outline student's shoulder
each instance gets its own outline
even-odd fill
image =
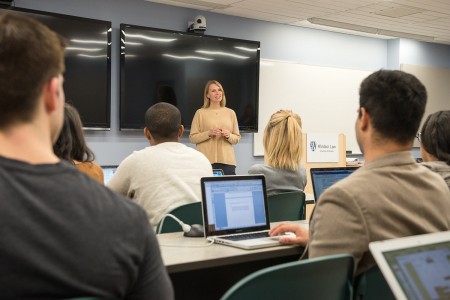
[[[143,244],[151,231],[148,216],[144,209],[130,199],[124,196],[118,194],[106,187],[102,187],[105,197],[100,199],[103,203],[97,202],[96,204],[99,208],[94,212],[86,212],[90,217],[99,219],[103,226],[109,227],[110,235],[122,236],[123,240],[133,240],[138,244]]]
[[[106,215],[119,214],[120,216],[120,211],[138,212],[139,206],[131,201],[132,200],[120,195],[104,185],[95,180],[86,174],[77,170],[75,167],[62,164],[60,169],[65,170],[59,174],[57,184],[64,186],[64,191],[66,199],[72,199],[77,205],[73,206],[77,209],[82,210],[93,217],[96,215],[105,213]]]
[[[182,146],[179,147],[183,147],[183,151],[188,155],[194,158],[200,159],[201,160],[208,161],[208,165],[209,163],[209,161],[205,155],[201,152],[196,149],[190,147],[186,145],[180,143]]]
[[[154,147],[149,146],[142,149],[133,151],[133,152],[126,157],[120,164],[121,165],[127,165],[139,163],[142,158],[149,155],[152,151],[155,151]]]
[[[269,168],[266,165],[262,164],[255,164],[251,166],[248,171],[249,174],[256,174],[261,173],[267,170]]]
[[[144,210],[137,204],[130,199],[117,193],[113,191],[109,188],[101,185],[97,185],[90,190],[97,196],[92,200],[97,202],[96,205],[98,205],[104,213],[110,216],[115,216],[115,218],[125,219],[134,218],[145,220],[147,220],[146,214]]]
[[[418,165],[423,166],[433,171],[434,172],[443,171],[450,172],[450,167],[446,162],[442,161],[431,161],[427,162],[423,162]]]

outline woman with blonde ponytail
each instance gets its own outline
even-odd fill
[[[257,164],[252,166],[248,172],[250,174],[264,174],[266,179],[266,186],[268,195],[291,191],[303,191],[306,184],[306,169],[300,163],[302,152],[302,137],[301,118],[296,114],[289,110],[280,110],[272,115],[264,131],[263,143],[264,145],[264,156],[265,164]]]

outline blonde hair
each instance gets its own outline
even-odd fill
[[[296,114],[289,110],[280,110],[272,115],[266,127],[265,127],[263,140],[265,156],[265,160],[268,165],[274,168],[296,170],[299,168],[302,154],[302,126],[301,118]]]
[[[208,92],[209,92],[209,88],[211,84],[215,84],[218,86],[220,91],[222,91],[222,99],[220,103],[221,108],[226,106],[226,101],[225,92],[222,86],[218,81],[214,80],[211,80],[206,83],[204,91],[204,103],[202,107],[204,108],[208,108],[210,105],[210,100],[207,96]]]

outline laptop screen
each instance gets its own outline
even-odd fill
[[[224,174],[222,169],[213,169],[213,175],[216,176],[223,176]]]
[[[393,273],[408,299],[450,299],[450,241],[440,243],[427,245],[385,252],[384,256]]]
[[[340,180],[345,178],[355,171],[358,167],[336,167],[334,168],[311,168],[310,170],[311,174],[311,178],[315,200],[317,203],[317,201],[324,190],[330,187],[335,183]]]
[[[106,185],[112,177],[116,171],[118,166],[116,165],[112,165],[108,166],[101,166],[103,171],[104,177],[104,184]]]
[[[252,231],[270,226],[268,220],[267,206],[264,177],[261,175],[253,176],[233,176],[211,177],[202,178],[202,188],[203,206],[206,231],[211,233],[211,235],[216,235]]]
[[[383,241],[371,242],[369,245],[370,250],[392,291],[397,299],[450,299],[450,231],[445,231],[426,234],[393,239]]]

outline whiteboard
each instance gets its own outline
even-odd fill
[[[268,60],[261,60],[260,67],[259,110],[258,133],[254,133],[253,151],[255,156],[264,155],[263,140],[263,134],[265,126],[273,113],[281,109],[289,109],[298,114],[302,120],[302,128],[304,133],[326,133],[337,134],[342,133],[346,135],[347,149],[355,153],[361,153],[356,141],[354,126],[359,105],[359,86],[362,80],[373,72],[367,71],[305,65],[299,63]]]
[[[439,68],[417,65],[401,64],[400,69],[404,71],[415,75],[426,87],[428,96],[425,112],[420,127],[421,128],[428,115],[441,110],[450,110],[450,69],[446,68]],[[414,146],[419,147],[420,145],[416,139]]]

